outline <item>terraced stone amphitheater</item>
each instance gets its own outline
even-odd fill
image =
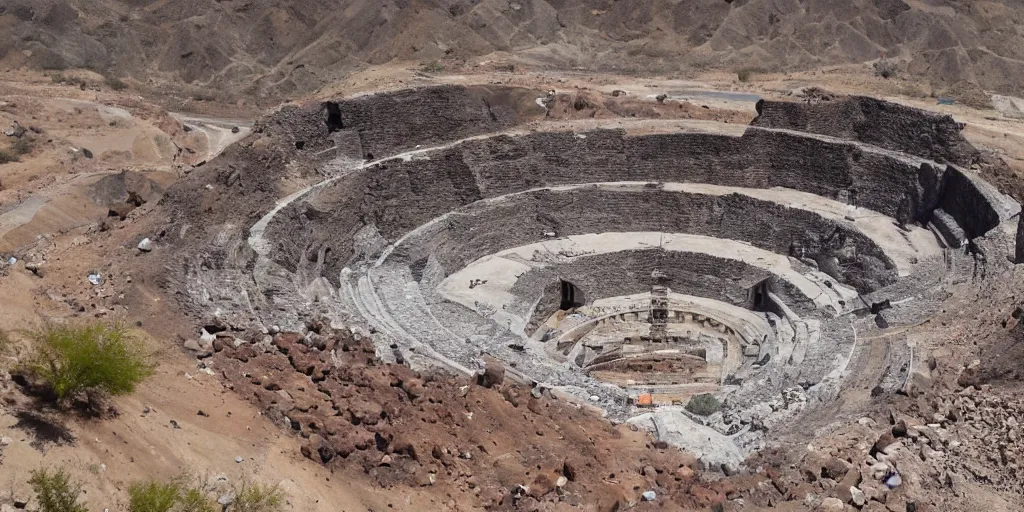
[[[298,328],[304,319],[320,314],[340,323],[366,326],[383,358],[463,373],[476,373],[495,360],[516,378],[602,408],[611,416],[652,429],[663,440],[699,451],[710,465],[737,463],[748,450],[788,434],[796,424],[811,429],[851,410],[864,397],[907,389],[926,368],[905,328],[925,322],[942,308],[950,286],[1014,263],[1020,206],[978,177],[980,158],[952,118],[864,97],[798,102],[759,101],[750,125],[684,119],[583,116],[593,105],[580,95],[498,86],[438,86],[284,108],[259,123],[249,141],[211,164],[205,189],[170,197],[208,215],[230,217],[218,194],[232,193],[244,202],[229,229],[205,232],[204,245],[186,255],[180,273],[182,295],[195,312],[238,326],[270,331]],[[683,409],[691,395],[711,392],[724,402],[723,413],[702,419]],[[285,198],[274,197],[276,180],[292,175],[311,183]]]

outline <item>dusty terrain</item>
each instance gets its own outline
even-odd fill
[[[1021,7],[1012,1],[981,2],[878,0],[837,1],[807,0],[587,1],[425,0],[411,2],[355,0],[338,3],[268,0],[222,2],[199,0],[187,2],[147,1],[11,0],[0,11],[4,36],[0,42],[0,65],[14,68],[25,65],[46,69],[87,68],[160,94],[172,92],[183,98],[234,102],[239,99],[269,103],[287,96],[305,93],[359,70],[396,61],[413,63],[427,71],[556,70],[585,69],[612,72],[692,75],[712,68],[733,72],[746,68],[777,72],[806,70],[837,64],[867,63],[886,56],[925,86],[941,91],[966,85],[1004,94],[1020,94],[1021,52]]]
[[[229,266],[224,261],[183,261],[181,247],[214,246],[222,225],[245,231],[287,196],[322,181],[331,171],[295,145],[296,137],[257,113],[291,95],[295,107],[325,99],[439,84],[516,86],[554,95],[545,118],[531,119],[534,96],[516,103],[523,133],[622,128],[634,136],[694,129],[683,121],[746,125],[757,115],[750,96],[802,100],[804,87],[817,86],[837,94],[865,94],[953,116],[982,155],[981,175],[1018,200],[1024,199],[1024,125],[994,109],[982,90],[1019,95],[1016,7],[1000,3],[896,2],[834,5],[811,2],[645,2],[640,7],[622,2],[420,2],[413,8],[355,2],[345,6],[267,2],[13,2],[0,8],[2,65],[20,69],[0,75],[0,129],[23,126],[21,137],[0,136],[0,150],[19,151],[18,161],[0,164],[0,256],[17,259],[0,273],[0,332],[6,332],[0,412],[0,507],[30,498],[24,474],[45,465],[66,467],[85,484],[90,510],[120,509],[132,480],[189,473],[209,481],[218,492],[245,478],[282,485],[292,510],[891,510],[1019,510],[1023,501],[1020,387],[1021,271],[1012,265],[995,279],[963,279],[948,288],[945,306],[921,323],[879,333],[857,349],[868,353],[837,400],[781,432],[740,468],[709,467],[693,455],[656,440],[634,424],[604,419],[598,406],[522,378],[514,367],[499,384],[492,361],[484,380],[430,370],[412,370],[372,343],[382,336],[363,325],[303,318],[303,328],[277,334],[224,323],[188,302],[182,268]],[[47,320],[124,318],[143,332],[162,366],[137,393],[114,401],[121,415],[101,421],[50,411],[47,420],[68,430],[26,420],[35,406],[6,372],[26,356],[30,343],[22,331]],[[873,377],[888,356],[888,337],[911,338],[931,372],[902,393],[875,393]],[[869,63],[882,54],[901,60],[897,79],[875,77]],[[193,345],[204,327],[217,338],[207,346]],[[893,471],[903,478],[892,490],[883,485]],[[937,106],[935,96],[948,93],[957,103]],[[762,68],[741,83],[737,69]],[[152,252],[136,248],[144,237],[156,242]],[[188,223],[194,231],[184,236],[167,233]],[[645,502],[642,493],[657,489],[657,501]],[[123,77],[127,91],[104,77]]]

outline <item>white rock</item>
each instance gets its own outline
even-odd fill
[[[643,501],[649,501],[647,502],[653,501],[655,500],[657,496],[655,491],[651,490],[647,490],[649,491],[644,492],[641,497],[642,497]]]
[[[851,487],[850,490],[851,495],[851,499],[854,505],[858,507],[863,507],[866,503],[866,497],[863,491],[856,487]]]
[[[651,415],[653,430],[657,439],[682,449],[696,456],[705,467],[721,468],[723,464],[729,464],[731,468],[737,468],[746,457],[734,440],[714,429],[697,423],[681,412],[668,410],[659,410]]]
[[[145,238],[140,241],[137,247],[140,251],[144,252],[148,252],[152,251],[153,247],[153,242],[149,238]]]
[[[818,509],[824,512],[842,512],[845,510],[845,506],[841,500],[833,497],[829,497],[824,499]]]
[[[890,466],[886,463],[882,462],[878,462],[870,466],[873,478],[879,480],[885,476],[891,470]]]
[[[902,478],[898,473],[894,473],[888,477],[884,483],[890,489],[894,489],[902,484]]]

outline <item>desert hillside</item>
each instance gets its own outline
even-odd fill
[[[1024,73],[1024,38],[1020,31],[1024,5],[1011,1],[893,0],[577,0],[346,0],[337,2],[266,0],[9,0],[0,7],[0,63],[7,68],[27,66],[49,70],[86,68],[160,89],[169,85],[194,94],[230,99],[246,92],[276,98],[308,92],[356,70],[393,61],[413,61],[431,71],[477,63],[484,66],[651,73],[688,73],[707,69],[784,71],[805,70],[827,65],[871,62],[884,56],[894,60],[900,70],[916,77],[940,92],[961,82],[994,92],[1021,93]]]

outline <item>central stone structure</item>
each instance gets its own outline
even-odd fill
[[[668,335],[667,331],[669,310],[668,307],[668,295],[669,291],[667,285],[669,279],[667,275],[657,269],[651,274],[655,282],[651,289],[651,297],[650,320],[651,325],[650,336],[652,342],[657,343],[664,343],[667,339]]]

